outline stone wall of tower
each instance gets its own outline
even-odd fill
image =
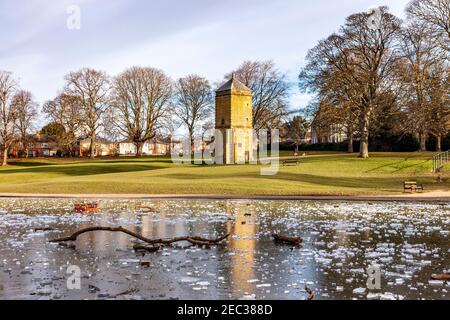
[[[249,91],[230,90],[216,93],[216,128],[221,131],[223,138],[223,155],[225,164],[240,163],[244,163],[252,160],[253,152],[253,134],[252,111],[252,93]],[[226,130],[232,128],[232,134]]]
[[[252,117],[252,96],[251,92],[245,91],[228,91],[217,93],[216,98],[216,129],[229,128],[253,128]]]

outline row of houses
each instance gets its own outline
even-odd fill
[[[30,141],[28,145],[28,157],[51,157],[64,155],[64,148],[61,146],[56,137],[42,135],[38,133],[30,137]],[[129,141],[113,142],[103,138],[99,137],[95,140],[93,149],[95,157],[124,156],[134,156],[137,152],[136,147],[133,143]],[[144,143],[142,151],[143,155],[166,155],[170,153],[170,139],[157,139],[155,138],[148,142]],[[89,153],[91,141],[90,139],[82,139],[77,142],[70,154],[79,157],[85,157],[89,156]],[[24,149],[17,145],[13,145],[10,149],[10,156],[12,157],[27,156],[25,155],[20,155],[19,149]]]
[[[116,142],[110,142],[105,139],[99,138],[95,141],[94,150],[94,155],[102,157],[111,156],[133,156],[137,154],[137,149],[136,145],[132,142],[128,141]],[[170,139],[162,140],[164,139],[153,139],[150,141],[143,144],[142,151],[142,155],[166,155],[170,153]],[[78,155],[81,157],[89,155],[89,152],[91,141],[90,139],[86,139],[79,142]]]

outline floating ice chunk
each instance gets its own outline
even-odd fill
[[[442,286],[444,285],[444,281],[438,280],[429,280],[429,285],[434,286]]]
[[[395,295],[393,293],[387,292],[379,295],[381,301],[382,300],[396,300]]]
[[[365,270],[362,268],[359,268],[355,269],[350,269],[350,272],[353,273],[360,274],[365,273]]]
[[[141,261],[138,259],[120,259],[119,262],[123,263],[122,264],[134,263],[138,263]]]
[[[367,289],[365,288],[357,288],[353,290],[353,294],[356,294],[361,295],[365,294]]]
[[[190,277],[182,277],[180,280],[181,283],[194,283],[198,281],[200,280],[198,278]]]
[[[380,298],[380,294],[378,293],[368,293],[366,298],[369,300],[375,300]]]

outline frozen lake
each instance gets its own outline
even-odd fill
[[[312,289],[317,299],[450,299],[450,283],[430,280],[431,274],[450,272],[450,203],[341,202],[295,201],[127,200],[100,200],[98,214],[74,213],[74,200],[2,199],[0,203],[0,299],[262,299],[306,299],[305,284]],[[92,226],[121,226],[150,238],[170,238],[189,235],[213,238],[229,233],[231,237],[223,243],[209,248],[194,247],[182,242],[155,253],[139,254],[132,249],[137,240],[121,233],[98,232],[81,235],[72,248],[50,243],[49,239],[69,235],[78,229]],[[381,290],[368,290],[366,268],[377,264],[381,271]],[[274,233],[301,237],[305,240],[300,248],[274,243],[270,235]],[[81,269],[81,290],[67,289],[68,267],[75,265]],[[34,228],[50,228],[54,230],[36,232]]]

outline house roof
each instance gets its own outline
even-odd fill
[[[170,143],[170,139],[168,138],[154,138],[144,142],[147,143],[154,144],[152,143],[166,144]],[[118,143],[120,144],[134,144],[134,142],[130,140],[123,140]]]
[[[102,137],[96,137],[94,141],[95,143],[108,144],[114,144],[115,142],[110,141]],[[85,139],[81,139],[80,142],[85,143],[90,143],[91,140],[88,138],[83,138]]]
[[[235,74],[233,74],[231,79],[229,80],[216,90],[216,92],[221,92],[233,90],[242,91],[249,91],[249,92],[253,91],[246,86],[233,75]]]
[[[35,135],[31,136],[33,144],[34,143],[44,143],[55,142],[55,144],[58,140],[59,139],[55,136],[50,136],[42,135],[44,136],[38,135]]]

